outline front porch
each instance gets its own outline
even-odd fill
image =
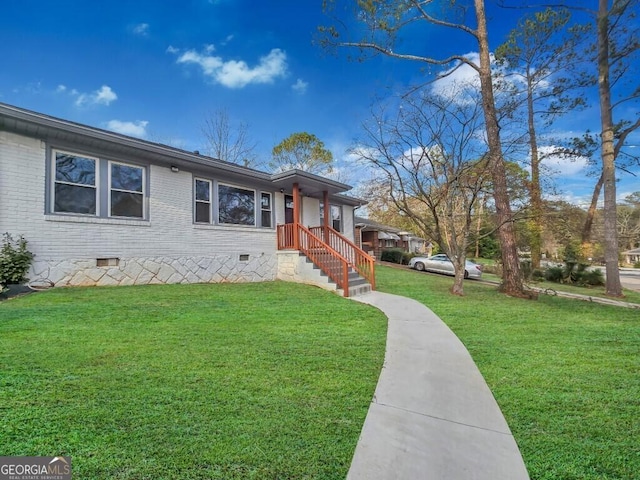
[[[283,212],[280,218],[286,221],[277,224],[277,247],[280,252],[291,251],[302,255],[326,276],[347,297],[360,290],[359,286],[365,284],[375,290],[375,280],[374,259],[356,245],[348,236],[348,229],[353,230],[353,208],[350,209],[351,215],[350,222],[346,219],[344,204],[356,206],[361,204],[359,200],[336,194],[347,189],[345,185],[306,173],[297,171],[293,173],[289,172],[282,176]],[[308,224],[308,220],[320,220],[319,225],[312,226]],[[340,208],[337,219],[334,206]],[[340,232],[334,227],[343,228]],[[303,217],[303,208],[307,210]],[[353,238],[354,231],[349,235]]]

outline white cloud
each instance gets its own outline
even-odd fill
[[[67,89],[68,88],[64,85],[60,84],[61,85],[58,85],[56,89],[56,93],[62,93],[66,91]]]
[[[107,128],[112,131],[125,135],[143,138],[147,135],[146,128],[149,122],[147,121],[135,121],[135,122],[115,120],[112,120],[107,123]]]
[[[103,85],[101,88],[89,94],[84,93],[80,94],[74,89],[71,94],[78,94],[75,102],[76,106],[95,105],[105,105],[107,106],[118,98],[115,92],[107,85]]]
[[[571,177],[580,173],[587,167],[589,162],[588,157],[572,155],[561,153],[559,147],[551,145],[539,147],[539,154],[542,158],[542,166],[551,173],[564,177]]]
[[[307,90],[308,86],[308,82],[303,81],[302,79],[298,78],[295,84],[293,84],[291,88],[297,93],[301,95],[305,94]]]
[[[220,56],[213,56],[206,52],[200,53],[193,50],[186,51],[177,59],[177,63],[182,64],[192,63],[198,65],[206,76],[218,83],[229,88],[242,88],[250,84],[259,84],[272,83],[276,78],[283,77],[287,71],[286,53],[279,49],[272,49],[269,54],[260,58],[257,66],[251,67],[244,61],[231,60],[225,61]]]
[[[137,35],[144,36],[148,36],[149,34],[149,29],[150,27],[148,23],[141,23],[139,24],[134,26],[133,29],[133,33]]]
[[[206,54],[210,54],[214,52],[216,48],[215,49],[215,45],[211,44],[206,44],[204,47],[204,51]]]
[[[480,82],[478,74],[476,70],[467,64],[463,63],[444,72],[439,77],[431,86],[431,92],[446,98],[456,97],[461,98],[460,91],[469,88],[477,91],[480,87]],[[471,52],[463,56],[474,64],[479,64],[479,54],[475,52]]]
[[[166,50],[167,53],[173,54],[177,54],[179,51],[179,49],[170,45],[169,45]]]

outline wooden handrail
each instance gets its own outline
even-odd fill
[[[373,258],[352,242],[330,226],[310,227],[310,231],[320,238],[335,250],[340,253],[359,274],[368,281],[372,289],[375,289],[375,262]]]
[[[290,249],[297,245],[296,249],[303,253],[331,279],[335,282],[337,286],[343,290],[345,298],[349,296],[349,269],[350,265],[349,261],[338,252],[320,238],[305,227],[299,224],[287,224],[277,226],[278,249]]]

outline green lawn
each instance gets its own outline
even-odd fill
[[[443,319],[466,345],[495,395],[519,445],[532,479],[593,480],[640,479],[640,313],[636,310],[612,307],[542,295],[536,302],[510,298],[497,293],[496,288],[471,281],[465,282],[466,297],[453,297],[448,292],[453,278],[379,266],[377,270],[378,290],[408,296],[424,303]]]
[[[74,479],[342,479],[346,474],[383,362],[387,319],[377,310],[313,287],[276,282],[259,284],[177,285],[134,287],[59,289],[0,302],[0,455],[72,455]]]
[[[624,302],[640,304],[640,293],[629,289],[623,289],[624,298],[613,298],[606,295],[604,286],[597,287],[591,286],[579,286],[568,284],[563,284],[547,281],[530,281],[528,285],[545,290],[549,289],[549,294],[553,294],[553,292],[565,292],[594,297],[608,298],[614,300],[619,300]],[[483,274],[483,280],[493,281],[499,283],[503,280],[499,276],[492,274]]]

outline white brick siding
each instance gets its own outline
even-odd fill
[[[89,216],[52,214],[47,212],[47,152],[49,147],[44,141],[0,130],[0,233],[9,232],[15,237],[23,234],[35,258],[30,274],[30,279],[49,279],[57,285],[122,285],[156,283],[232,282],[275,280],[278,276],[278,264],[289,265],[284,254],[278,259],[275,228],[260,228],[245,226],[195,225],[193,221],[193,172],[181,166],[179,172],[172,172],[168,166],[147,165],[148,194],[147,205],[148,218],[144,220],[115,219]],[[319,211],[320,199],[303,196],[301,208],[303,226],[319,226],[322,222]],[[273,192],[274,225],[285,223],[283,193]],[[353,241],[353,207],[343,205],[342,216],[344,235]],[[106,160],[101,151],[79,151]],[[112,259],[106,266],[98,265],[97,259]],[[215,178],[215,172],[206,174],[207,178]],[[74,147],[64,149],[74,153]],[[256,214],[260,215],[259,200]],[[130,158],[135,164],[140,159]]]
[[[192,221],[192,174],[184,171],[173,173],[169,168],[151,165],[149,175],[149,221],[132,221],[45,214],[45,177],[46,147],[44,142],[6,132],[0,132],[0,232],[9,232],[15,236],[22,234],[29,241],[28,248],[36,255],[34,267],[38,275],[50,275],[56,283],[66,285],[107,283],[112,281],[104,278],[104,268],[95,270],[96,258],[121,258],[120,266],[111,271],[109,277],[116,283],[148,283],[155,279],[171,283],[189,281],[250,281],[275,279],[277,266],[275,230],[250,227],[194,225]],[[165,276],[142,274],[121,274],[126,266],[150,264],[155,261],[167,265]],[[178,267],[190,262],[197,264],[209,264],[209,269]],[[241,254],[249,254],[249,261],[239,261]]]

